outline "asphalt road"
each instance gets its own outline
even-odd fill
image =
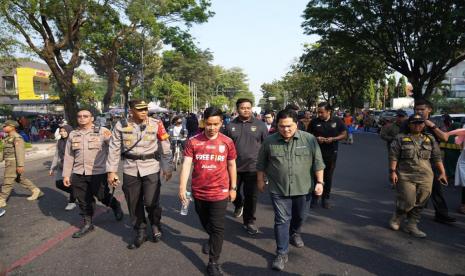
[[[387,161],[385,145],[376,135],[362,134],[355,136],[355,145],[341,145],[335,176],[332,209],[312,209],[303,230],[304,249],[291,248],[288,263],[283,273],[273,272],[270,267],[275,251],[273,228],[273,214],[268,194],[264,193],[260,197],[256,215],[260,233],[253,237],[246,234],[242,228],[241,219],[232,218],[233,205],[228,206],[225,239],[221,260],[225,273],[230,275],[465,275],[465,217],[454,212],[460,201],[460,189],[448,187],[446,193],[451,212],[459,221],[452,226],[440,224],[433,221],[434,210],[426,209],[419,227],[429,235],[427,239],[419,240],[401,232],[395,232],[387,229],[387,223],[394,209],[394,193],[387,183]],[[27,162],[26,173],[44,192],[45,196],[36,202],[27,202],[28,192],[18,186],[8,202],[7,214],[0,219],[0,261],[11,270],[10,275],[203,275],[208,256],[201,254],[201,244],[207,238],[192,207],[187,218],[179,214],[180,205],[176,196],[178,175],[162,186],[163,223],[164,237],[161,243],[146,242],[139,250],[131,251],[126,249],[126,245],[132,238],[133,232],[128,223],[127,208],[124,202],[125,219],[121,222],[115,222],[112,212],[106,212],[106,207],[99,207],[100,215],[95,218],[96,231],[81,239],[72,239],[70,235],[80,223],[79,213],[77,209],[70,212],[63,211],[67,201],[66,195],[54,187],[54,179],[47,175],[50,158]],[[122,199],[122,191],[118,189],[115,196]]]

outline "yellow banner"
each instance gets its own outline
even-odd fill
[[[17,85],[19,100],[36,100],[55,99],[59,98],[55,96],[49,96],[49,91],[40,91],[41,94],[36,94],[34,90],[34,77],[38,81],[48,84],[49,80],[50,72],[45,71],[37,69],[21,67],[16,69],[17,73]]]

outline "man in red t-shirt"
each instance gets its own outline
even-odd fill
[[[234,143],[230,138],[220,133],[220,129],[223,123],[222,116],[222,111],[213,107],[209,107],[204,112],[203,116],[205,127],[203,132],[189,139],[184,151],[184,160],[180,176],[179,195],[182,204],[187,204],[188,200],[186,194],[187,183],[193,162],[194,166],[192,177],[191,189],[195,204],[195,209],[204,228],[209,235],[209,241],[202,248],[203,253],[209,254],[209,262],[207,268],[207,275],[223,275],[220,267],[218,263],[222,247],[224,235],[224,224],[227,204],[228,200],[233,201],[236,197],[236,164],[235,160],[237,155]]]

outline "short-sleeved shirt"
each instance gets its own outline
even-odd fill
[[[334,137],[338,136],[348,129],[346,127],[341,119],[335,116],[331,116],[327,121],[325,121],[319,118],[313,119],[309,127],[309,132],[313,134],[316,137]],[[324,143],[320,144],[320,147],[322,155],[325,156],[331,155],[337,153],[338,149],[338,141],[334,141],[334,142],[330,144]]]
[[[236,161],[237,171],[240,172],[256,172],[256,162],[260,146],[268,134],[268,132],[265,123],[252,117],[246,121],[241,121],[238,117],[225,127],[224,134],[232,139],[235,144],[238,156]]]
[[[325,167],[317,141],[313,135],[303,131],[298,130],[290,141],[286,142],[279,132],[271,135],[267,137],[260,148],[257,164],[257,171],[264,171],[269,181],[269,189],[270,193],[277,194],[284,196],[293,196],[309,194],[312,190],[314,176],[314,172],[324,170]]]
[[[216,139],[210,139],[202,133],[188,139],[184,152],[184,156],[191,157],[194,165],[192,176],[192,182],[191,186],[192,192],[194,198],[206,201],[218,201],[226,199],[229,195],[230,180],[227,166],[228,160],[234,160],[237,156],[234,142],[228,137],[223,134],[219,133]]]

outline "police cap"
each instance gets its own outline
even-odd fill
[[[424,123],[425,121],[422,115],[420,114],[414,114],[410,116],[408,120],[409,123]]]
[[[129,102],[129,105],[131,109],[138,109],[136,110],[144,109],[148,109],[148,105],[145,101],[141,100],[133,100]]]

